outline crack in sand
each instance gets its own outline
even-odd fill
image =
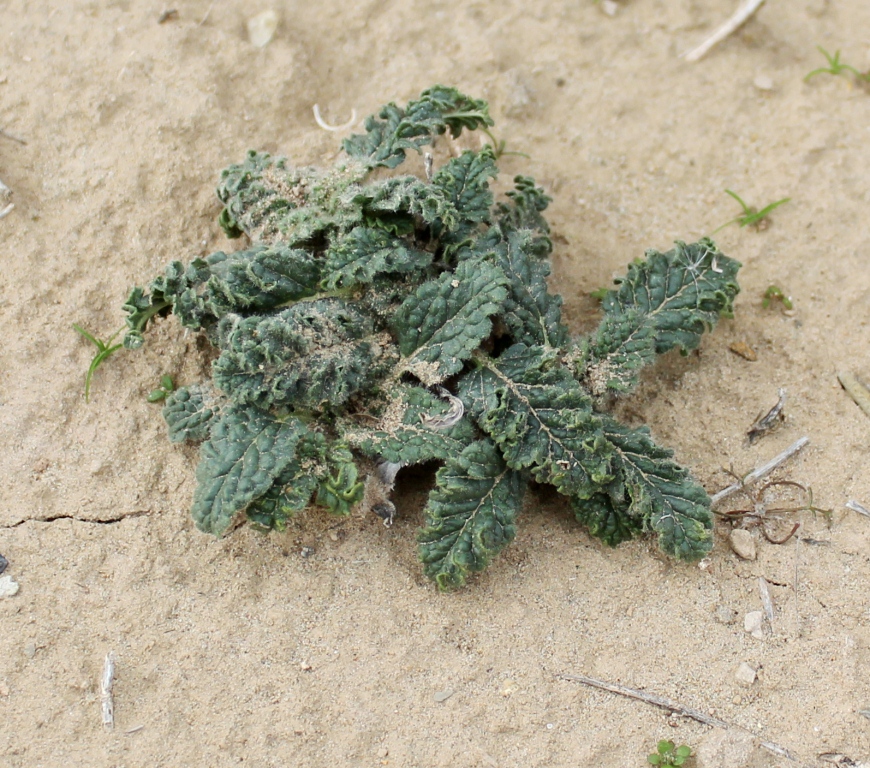
[[[139,510],[133,512],[122,514],[116,517],[103,519],[91,519],[78,517],[70,514],[63,514],[40,518],[37,517],[25,518],[10,524],[0,525],[0,529],[8,529],[17,527],[27,523],[50,523],[59,520],[72,520],[77,522],[97,524],[114,524],[127,519],[144,516],[151,514],[153,510]]]

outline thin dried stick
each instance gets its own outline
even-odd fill
[[[659,695],[649,693],[618,684],[603,681],[583,675],[569,674],[560,674],[556,677],[569,681],[578,682],[627,697],[639,700],[693,719],[704,724],[723,729],[729,729],[736,728],[747,732],[755,736],[751,731],[706,714],[696,709],[682,705]],[[794,762],[797,761],[787,749],[775,743],[759,740],[760,747]]]
[[[703,57],[711,48],[729,36],[745,23],[759,8],[765,0],[744,0],[732,16],[699,45],[682,56],[688,61],[696,61]]]
[[[751,485],[772,472],[805,447],[809,442],[809,437],[802,437],[789,447],[762,466],[756,469],[737,482],[716,493],[711,498],[711,504],[715,505],[725,499]]]
[[[0,200],[5,200],[11,196],[11,191],[0,179]],[[10,202],[0,211],[0,219],[1,219],[8,215],[14,208],[14,204]]]
[[[766,618],[771,626],[775,616],[773,602],[769,590],[769,584],[763,576],[758,577],[759,590],[762,604]]]
[[[838,373],[838,380],[846,391],[867,416],[870,417],[870,391],[851,373],[846,371]]]
[[[577,682],[631,698],[637,699],[653,705],[691,718],[699,722],[715,727],[726,729],[730,726],[726,722],[697,710],[680,704],[658,695],[648,693],[614,683],[610,683],[583,675],[569,674],[560,674],[559,677],[565,680]]]
[[[115,661],[114,654],[111,652],[105,656],[103,673],[101,681],[101,698],[102,718],[103,726],[110,729],[114,727],[114,714],[112,694]]]

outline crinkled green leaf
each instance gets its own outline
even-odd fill
[[[659,546],[665,553],[682,560],[698,560],[711,550],[713,523],[709,497],[701,486],[693,480],[686,469],[672,460],[673,452],[658,446],[653,442],[646,427],[633,429],[623,425],[606,415],[602,415],[605,437],[613,448],[613,465],[624,487],[626,508],[630,515],[658,534]]]
[[[562,298],[549,293],[546,278],[550,272],[549,262],[530,257],[534,236],[529,230],[509,231],[505,240],[492,250],[494,262],[509,279],[509,293],[504,305],[501,317],[513,341],[531,346],[538,345],[553,347],[562,347],[568,342],[568,331],[561,321]]]
[[[171,262],[160,276],[150,283],[147,294],[141,287],[134,290],[124,308],[128,313],[127,323],[132,344],[138,344],[147,323],[153,316],[171,311],[178,317],[182,325],[193,330],[198,330],[231,312],[268,310],[286,302],[312,295],[317,292],[322,270],[321,264],[309,251],[281,246],[256,245],[251,248],[232,253],[216,252],[204,259],[196,259],[186,266],[178,261]]]
[[[419,553],[426,575],[435,581],[440,589],[445,590],[462,586],[470,574],[484,570],[492,559],[512,541],[516,533],[516,519],[521,509],[526,483],[524,475],[507,467],[502,460],[496,447],[486,439],[470,444],[459,454],[449,459],[436,475],[436,486],[431,493],[426,510],[425,527],[418,533]]]
[[[225,401],[210,384],[196,384],[186,387],[181,387],[167,394],[162,414],[168,426],[170,441],[174,443],[189,441],[198,442],[208,438],[212,419],[218,414]]]
[[[367,117],[364,124],[366,134],[354,134],[343,142],[343,149],[352,157],[373,168],[379,166],[394,168],[404,160],[406,149],[418,150],[423,146],[430,144],[435,136],[442,134],[448,129],[455,138],[463,129],[470,130],[493,125],[486,102],[465,96],[455,89],[439,85],[423,92],[418,100],[409,102],[404,110],[392,103],[383,107],[377,116]]]
[[[372,320],[355,306],[341,299],[327,298],[298,303],[272,316],[254,316],[246,318],[228,314],[219,325],[221,356],[213,363],[214,384],[236,401],[266,407],[277,405],[306,408],[319,408],[324,403],[339,406],[360,390],[372,386],[396,359],[386,336],[375,334]]]
[[[433,254],[411,246],[403,239],[387,231],[368,227],[357,227],[331,245],[325,256],[325,284],[327,288],[348,287],[359,284],[371,283],[376,275],[387,273],[405,274],[426,268],[432,262]]]
[[[270,243],[281,242],[289,246],[309,244],[331,231],[347,229],[361,222],[363,215],[362,208],[358,201],[358,183],[368,170],[351,162],[329,170],[293,167],[286,158],[250,151],[243,163],[232,165],[223,171],[216,194],[225,205],[220,222],[229,235],[245,232],[255,241]]]
[[[475,429],[466,417],[461,417],[451,426],[443,426],[443,420],[451,413],[451,403],[418,386],[400,385],[387,392],[388,402],[374,426],[351,426],[343,434],[343,438],[353,447],[373,458],[380,458],[393,463],[411,465],[434,459],[445,459],[457,455],[475,439]]]
[[[488,146],[478,152],[465,152],[458,157],[451,159],[434,174],[431,184],[443,190],[457,212],[458,221],[477,223],[489,222],[493,196],[489,188],[489,179],[495,178],[498,173],[493,150]]]
[[[606,315],[597,333],[587,345],[578,373],[596,395],[608,390],[627,391],[637,384],[637,370],[653,358],[652,349],[658,355],[676,347],[685,352],[697,347],[704,331],[712,329],[721,315],[731,315],[733,298],[740,291],[735,279],[740,263],[721,254],[709,238],[690,245],[678,241],[674,249],[664,254],[653,250],[647,251],[645,260],[632,264],[617,290],[609,291],[601,303]]]
[[[292,418],[280,420],[269,413],[249,406],[231,405],[222,410],[211,426],[210,438],[202,444],[200,461],[196,473],[198,484],[193,500],[192,515],[199,529],[220,536],[229,528],[236,514],[267,493],[284,470],[295,458],[296,444],[307,429],[299,420]]]
[[[605,439],[599,417],[592,410],[592,401],[566,369],[556,364],[555,350],[518,344],[509,348],[496,361],[485,361],[481,368],[466,375],[459,383],[459,395],[480,426],[498,445],[508,465],[516,469],[529,468],[537,481],[554,485],[563,494],[587,498],[613,477],[610,471],[610,447]]]
[[[463,363],[489,334],[492,328],[491,316],[499,311],[507,295],[507,279],[500,269],[484,262],[462,261],[453,272],[446,272],[420,286],[415,293],[407,298],[394,317],[393,326],[403,358],[402,366],[426,384],[436,384],[459,371]]]
[[[428,224],[438,222],[450,227],[455,223],[458,213],[447,192],[434,184],[428,184],[412,176],[404,176],[390,178],[371,184],[359,192],[355,200],[363,208],[367,223],[375,222],[378,216],[396,214],[409,214],[419,217]]]
[[[496,207],[498,228],[506,234],[511,231],[530,230],[533,234],[527,255],[534,255],[540,258],[547,258],[552,250],[552,243],[549,237],[550,228],[542,214],[552,200],[537,186],[532,178],[524,176],[515,176],[515,190],[506,193],[509,199],[508,203],[499,203]]]
[[[359,478],[359,473],[352,454],[346,445],[334,442],[327,455],[327,465],[325,473],[320,480],[316,501],[318,505],[326,507],[335,514],[346,516],[350,514],[353,507],[363,498],[364,484]]]
[[[625,502],[624,497],[615,502],[608,493],[597,493],[587,499],[575,497],[571,500],[576,519],[587,527],[591,535],[595,536],[608,545],[614,547],[633,538],[643,530],[643,520],[631,516],[625,508]]]

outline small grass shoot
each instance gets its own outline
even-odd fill
[[[712,234],[716,234],[721,230],[730,225],[736,223],[741,227],[752,226],[759,230],[762,230],[769,226],[768,218],[771,212],[778,207],[790,201],[792,198],[785,198],[772,203],[759,210],[745,203],[743,199],[730,189],[724,189],[725,193],[734,198],[741,207],[744,213],[730,220],[716,229]]]
[[[123,346],[123,343],[112,344],[115,338],[122,332],[126,330],[126,326],[117,331],[105,341],[98,339],[86,330],[77,324],[73,323],[72,327],[82,336],[96,346],[97,351],[89,366],[85,380],[85,394],[86,402],[89,402],[89,396],[91,381],[94,373],[101,364]]]
[[[807,74],[804,78],[804,82],[808,82],[813,77],[820,74],[829,74],[835,76],[847,76],[843,73],[851,73],[857,80],[870,83],[870,70],[864,74],[854,67],[840,61],[840,51],[838,50],[832,55],[820,46],[816,46],[828,62],[828,66],[815,69]]]

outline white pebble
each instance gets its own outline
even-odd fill
[[[440,691],[434,694],[434,700],[440,703],[445,701],[449,698],[454,694],[453,690],[448,689],[443,691]]]
[[[278,26],[278,17],[275,11],[271,10],[266,10],[252,17],[248,20],[247,25],[249,40],[253,45],[259,48],[264,48],[271,40]]]
[[[744,621],[744,627],[745,631],[751,634],[755,639],[763,639],[763,633],[762,629],[764,616],[762,611],[754,611],[746,614]]]
[[[747,663],[742,661],[735,673],[735,680],[742,685],[750,686],[756,681],[756,670]]]
[[[774,83],[770,77],[765,75],[759,75],[754,78],[753,83],[758,90],[765,91],[772,91],[774,87]]]
[[[17,594],[19,590],[19,586],[12,576],[8,574],[0,577],[0,598],[13,596]]]
[[[757,555],[755,540],[750,532],[741,528],[737,528],[732,531],[729,536],[729,542],[733,551],[741,558],[747,560],[755,560]]]
[[[615,16],[618,10],[618,4],[613,0],[603,0],[601,7],[605,14],[612,17]]]

